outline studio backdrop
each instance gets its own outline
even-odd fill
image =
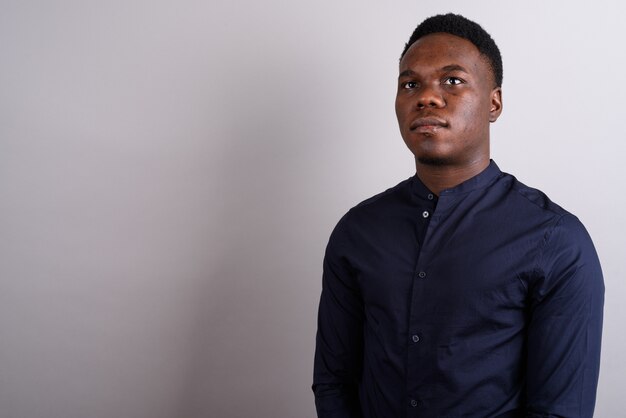
[[[539,189],[582,220],[594,240],[604,269],[606,288],[604,338],[596,418],[623,417],[626,289],[624,278],[626,150],[623,99],[626,95],[621,69],[626,66],[624,5],[619,1],[436,2],[408,1],[156,1],[0,0],[0,418],[174,418],[313,417],[312,367],[323,252],[333,226],[351,206],[415,174],[413,159],[400,137],[394,112],[398,57],[415,25],[429,15],[453,11],[483,24],[499,45],[504,60],[503,115],[492,127],[492,155],[502,170]]]

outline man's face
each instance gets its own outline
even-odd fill
[[[470,41],[445,33],[436,33],[422,37],[412,44],[400,62],[398,85],[395,107],[402,138],[421,164],[463,166],[489,158],[489,124],[497,119],[502,109],[500,88],[495,86],[493,73],[486,59]]]

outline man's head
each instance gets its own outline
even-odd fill
[[[501,88],[501,64],[499,52],[490,36],[476,24],[460,16],[446,15],[429,18],[417,27],[410,39],[400,60],[396,108],[396,112],[402,137],[418,162],[424,165],[454,166],[460,168],[483,166],[489,162],[489,124],[496,121],[502,111]],[[460,22],[461,27],[455,27],[454,22]],[[491,60],[495,56],[495,65]],[[476,44],[481,44],[482,51]]]
[[[444,15],[438,15],[428,18],[418,25],[412,34],[409,40],[406,44],[400,58],[402,59],[412,44],[419,39],[427,35],[435,33],[448,33],[465,39],[473,43],[480,52],[489,62],[494,78],[495,85],[501,88],[503,76],[502,58],[498,47],[490,35],[478,24],[460,15],[449,13]]]

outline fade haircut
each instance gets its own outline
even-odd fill
[[[409,40],[406,44],[400,58],[402,59],[411,45],[419,39],[427,35],[435,33],[446,33],[466,39],[476,46],[479,51],[487,60],[491,68],[497,88],[502,86],[503,75],[502,58],[498,47],[490,35],[478,24],[460,15],[449,13],[448,14],[429,17],[417,26]]]

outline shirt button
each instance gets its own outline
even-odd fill
[[[428,200],[432,200],[434,199],[434,195],[432,194],[428,194],[428,197],[427,195]]]
[[[418,274],[419,278],[424,278],[426,277],[426,273],[424,271],[420,271]]]
[[[416,343],[420,341],[420,339],[418,335],[413,335],[412,337],[412,341]]]
[[[410,405],[413,407],[417,407],[418,403],[415,399],[413,399],[410,401]]]
[[[430,214],[429,213],[428,211],[424,211],[422,214],[422,215],[424,218],[428,218]]]

